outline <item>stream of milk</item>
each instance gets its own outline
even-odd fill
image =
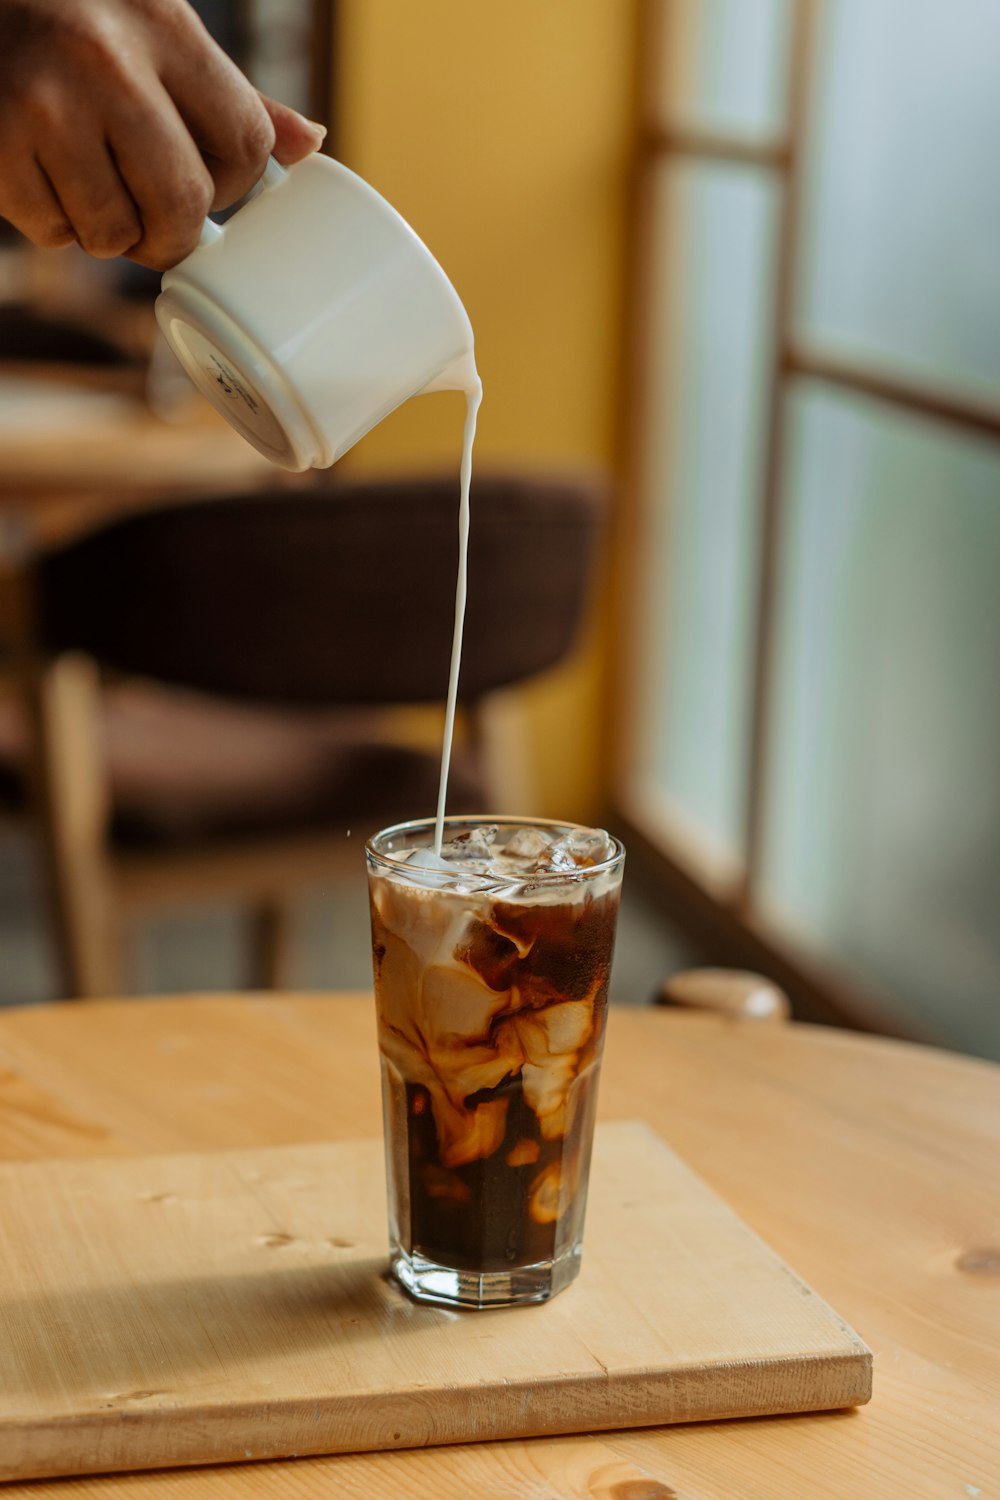
[[[473,448],[478,413],[482,398],[482,383],[477,379],[465,392],[466,406],[460,476],[460,494],[457,580],[452,648],[442,747],[441,767],[435,829],[434,853],[440,857],[443,838],[443,826],[453,739],[462,649],[467,590],[468,548],[470,521],[470,494]]]

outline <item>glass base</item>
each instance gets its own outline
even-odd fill
[[[480,1272],[443,1266],[415,1253],[395,1249],[391,1261],[391,1270],[398,1282],[412,1297],[421,1302],[450,1307],[486,1308],[545,1302],[574,1281],[580,1269],[580,1252],[577,1248],[558,1261],[547,1261],[503,1271]]]

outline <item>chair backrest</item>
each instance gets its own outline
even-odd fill
[[[201,502],[122,519],[41,560],[37,573],[39,631],[43,645],[54,651],[81,649],[109,667],[234,698],[305,705],[430,702],[445,696],[451,645],[457,554],[458,482],[453,477],[349,484],[314,491]],[[573,643],[587,599],[603,509],[599,489],[589,482],[550,478],[484,476],[473,480],[469,590],[460,696],[467,702],[560,662]]]
[[[0,308],[0,360],[66,364],[93,367],[123,367],[135,362],[132,356],[113,339],[72,319],[51,317],[28,306],[13,304]]]

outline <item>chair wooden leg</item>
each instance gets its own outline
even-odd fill
[[[32,723],[30,773],[47,865],[56,943],[64,978],[64,994],[72,999],[119,993],[121,986],[121,950],[107,850],[109,799],[100,729],[100,691],[97,667],[86,656],[68,655],[28,667],[26,698]]]
[[[784,1021],[790,1017],[790,1003],[784,991],[765,977],[747,971],[704,968],[676,973],[664,982],[659,997],[659,1003],[687,1008],[711,1011],[735,1020]]]
[[[274,900],[260,902],[252,909],[250,915],[250,987],[256,989],[280,989],[289,987],[292,955],[292,913],[287,905]]]

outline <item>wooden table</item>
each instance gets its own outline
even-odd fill
[[[90,525],[144,505],[217,493],[233,493],[288,481],[289,477],[258,453],[201,400],[192,401],[178,421],[169,423],[152,414],[138,395],[56,381],[19,379],[0,373],[0,565],[6,551],[28,551],[57,542]]]
[[[617,1009],[610,1022],[601,1100],[603,1118],[644,1118],[868,1341],[875,1353],[875,1399],[857,1412],[708,1424],[640,1431],[9,1486],[3,1500],[51,1500],[76,1494],[120,1500],[214,1500],[218,1497],[421,1497],[443,1500],[586,1497],[590,1500],[910,1499],[1000,1497],[1000,1068],[926,1049],[797,1025],[757,1024],[677,1011]],[[0,1014],[0,1158],[109,1156],[372,1136],[381,1130],[373,1012],[367,996],[285,996],[82,1002]]]

